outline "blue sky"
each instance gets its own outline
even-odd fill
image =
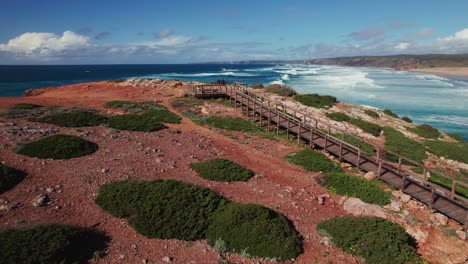
[[[118,0],[110,1],[2,0],[0,11],[0,64],[71,64],[94,63],[176,63],[218,61],[261,60],[297,60],[338,56],[439,53],[468,53],[468,1],[421,1],[417,0],[371,1],[358,0],[352,1],[269,1],[245,0],[191,1],[165,0],[125,1]]]

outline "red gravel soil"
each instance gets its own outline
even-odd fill
[[[317,173],[307,172],[287,162],[283,155],[300,149],[292,143],[253,136],[238,140],[222,135],[219,130],[199,126],[184,117],[181,124],[169,125],[170,129],[150,133],[117,131],[104,127],[66,128],[23,120],[0,117],[0,161],[10,166],[27,171],[28,176],[12,190],[0,195],[1,202],[18,205],[11,211],[0,211],[0,228],[55,223],[94,227],[108,234],[112,238],[105,256],[91,261],[95,263],[141,263],[146,260],[150,263],[164,263],[163,258],[170,257],[174,263],[217,263],[221,256],[204,241],[190,242],[175,240],[149,239],[139,234],[124,220],[113,217],[98,207],[94,202],[99,186],[105,183],[129,179],[143,180],[174,179],[204,186],[229,199],[243,203],[255,203],[274,209],[289,218],[304,239],[304,253],[297,258],[297,263],[329,263],[362,263],[361,258],[347,254],[337,248],[321,244],[322,237],[315,230],[316,225],[323,220],[346,214],[338,203],[339,197],[334,195],[321,206],[315,197],[328,192],[314,181]],[[39,95],[23,97],[0,98],[0,108],[4,109],[18,103],[32,103],[48,106],[79,107],[94,108],[108,113],[102,106],[105,102],[113,100],[159,100],[172,111],[178,112],[169,105],[170,99],[183,94],[186,90],[185,86],[175,88],[165,87],[153,88],[125,87],[105,82],[97,82],[42,89]],[[99,150],[92,155],[66,160],[43,160],[15,154],[12,150],[17,144],[28,142],[43,137],[39,130],[57,129],[54,133],[78,135],[99,145]],[[208,181],[198,176],[188,165],[193,162],[214,157],[228,158],[254,171],[256,176],[246,182],[225,183]],[[269,260],[247,259],[235,254],[224,254],[228,260],[235,263],[268,263]],[[32,201],[40,194],[47,194],[52,201],[45,207],[34,207]],[[227,108],[231,115],[240,115],[240,110]],[[182,133],[174,133],[175,128]]]

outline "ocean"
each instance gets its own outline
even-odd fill
[[[276,83],[289,85],[301,93],[316,93],[335,96],[341,101],[383,109],[390,109],[401,116],[408,116],[416,123],[424,123],[429,124],[445,132],[459,134],[468,141],[468,80],[441,77],[429,74],[370,68],[314,65],[256,65],[234,64],[183,64],[181,65],[84,65],[62,66],[0,66],[0,96],[20,96],[25,89],[69,84],[92,81],[118,79],[135,77],[171,79],[178,79],[184,81],[206,81],[211,82],[222,78],[228,82],[240,82],[250,84],[259,82],[265,84]]]

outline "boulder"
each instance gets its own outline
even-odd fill
[[[407,203],[411,200],[411,196],[403,193],[402,195],[401,193],[400,199],[401,197],[402,202]]]
[[[435,213],[430,216],[430,220],[434,222],[438,225],[446,226],[448,223],[448,217],[440,213]]]
[[[357,198],[352,197],[346,200],[343,205],[344,210],[351,214],[355,216],[373,216],[377,217],[386,218],[385,212],[384,211],[380,206],[366,203]]]
[[[456,233],[459,238],[464,241],[466,241],[466,232],[462,230],[457,230]]]
[[[323,205],[325,201],[326,198],[330,198],[330,195],[328,194],[322,194],[324,195],[319,195],[317,198],[320,205]]]
[[[47,195],[44,195],[42,194],[38,196],[34,199],[34,201],[32,202],[35,207],[40,207],[44,206],[48,203],[49,199]]]
[[[367,172],[364,176],[365,179],[369,181],[373,180],[373,178],[374,180],[376,176],[374,172],[372,171],[368,171],[370,172]]]

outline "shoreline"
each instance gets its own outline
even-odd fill
[[[454,78],[458,78],[464,80],[468,80],[468,67],[436,67],[432,68],[425,68],[411,69],[405,70],[409,72],[422,73],[427,73],[437,75],[443,77]]]

